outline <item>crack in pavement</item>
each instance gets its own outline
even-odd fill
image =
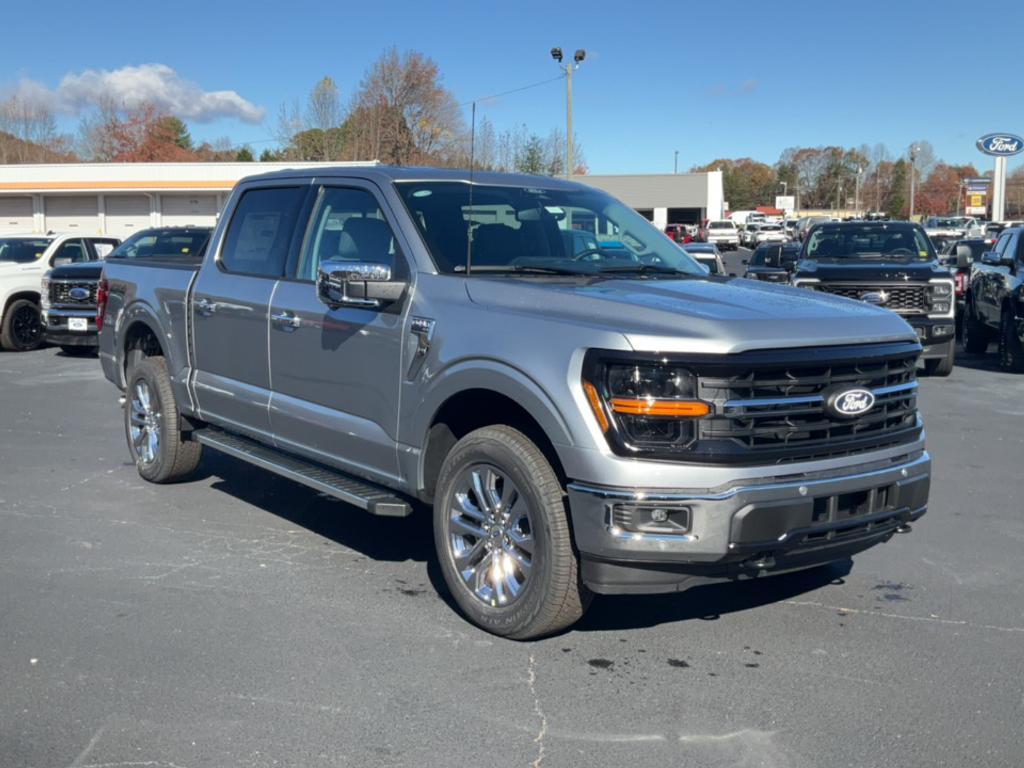
[[[532,768],[540,768],[545,756],[545,748],[544,739],[548,730],[548,721],[540,703],[536,688],[536,664],[534,654],[529,655],[528,678],[528,685],[531,693],[534,699],[534,711],[540,723],[539,731],[533,741],[537,746],[538,750],[536,759],[532,763]]]
[[[916,616],[906,615],[831,605],[813,601],[807,601],[785,600],[784,604],[800,607],[811,607],[836,611],[841,611],[847,614],[856,614],[909,621],[915,621],[979,629],[1013,633],[1024,633],[1024,627],[1009,627],[996,625],[972,623],[965,620],[946,619],[936,616]]]

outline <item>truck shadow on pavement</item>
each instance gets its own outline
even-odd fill
[[[438,598],[459,612],[442,577],[434,548],[431,509],[423,504],[414,505],[414,513],[406,518],[379,518],[301,485],[254,468],[245,463],[211,450],[205,452],[196,477],[212,479],[212,488],[377,562],[425,562],[428,579]],[[742,581],[697,586],[680,593],[657,595],[596,596],[582,620],[567,631],[598,632],[657,626],[668,623],[715,620],[721,616],[787,600],[838,582],[853,568],[849,559],[806,571]]]

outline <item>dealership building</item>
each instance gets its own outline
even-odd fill
[[[311,168],[339,163],[240,163],[112,163],[0,165],[0,233],[61,232],[114,235],[123,238],[138,230],[154,226],[213,225],[226,198],[238,180],[249,175],[296,167]],[[609,192],[662,228],[669,223],[694,223],[721,216],[723,205],[721,172],[654,175],[585,175],[575,179]]]

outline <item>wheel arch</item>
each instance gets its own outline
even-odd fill
[[[413,485],[418,495],[428,502],[431,498],[439,469],[451,447],[464,435],[481,427],[502,424],[518,429],[529,437],[544,454],[561,480],[565,481],[564,462],[560,453],[561,447],[574,444],[570,427],[550,396],[534,381],[521,372],[503,364],[496,364],[482,368],[465,368],[460,372],[450,374],[443,386],[437,386],[415,411],[415,423],[412,432],[421,448]]]
[[[41,300],[41,295],[39,291],[27,290],[16,290],[9,294],[5,299],[3,305],[3,310],[0,314],[0,318],[6,317],[7,312],[11,304],[22,299],[27,299],[39,305]]]

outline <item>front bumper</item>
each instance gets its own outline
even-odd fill
[[[930,458],[925,451],[899,459],[869,464],[822,476],[807,476],[785,481],[746,481],[722,492],[706,494],[603,487],[579,483],[569,484],[569,501],[576,543],[582,557],[583,579],[591,590],[601,593],[650,593],[679,591],[699,583],[756,576],[809,567],[838,560],[883,541],[926,513],[930,481]],[[661,503],[673,510],[688,509],[688,527],[680,533],[652,534],[626,530],[618,525],[620,505],[653,507]]]
[[[914,329],[923,348],[920,359],[931,359],[944,357],[948,354],[950,345],[955,343],[956,325],[956,317],[934,318],[911,316],[904,318]]]
[[[71,310],[51,307],[43,312],[44,338],[49,343],[64,346],[98,346],[98,334],[96,326],[96,308],[79,309]],[[85,320],[85,330],[70,330],[70,319]]]

